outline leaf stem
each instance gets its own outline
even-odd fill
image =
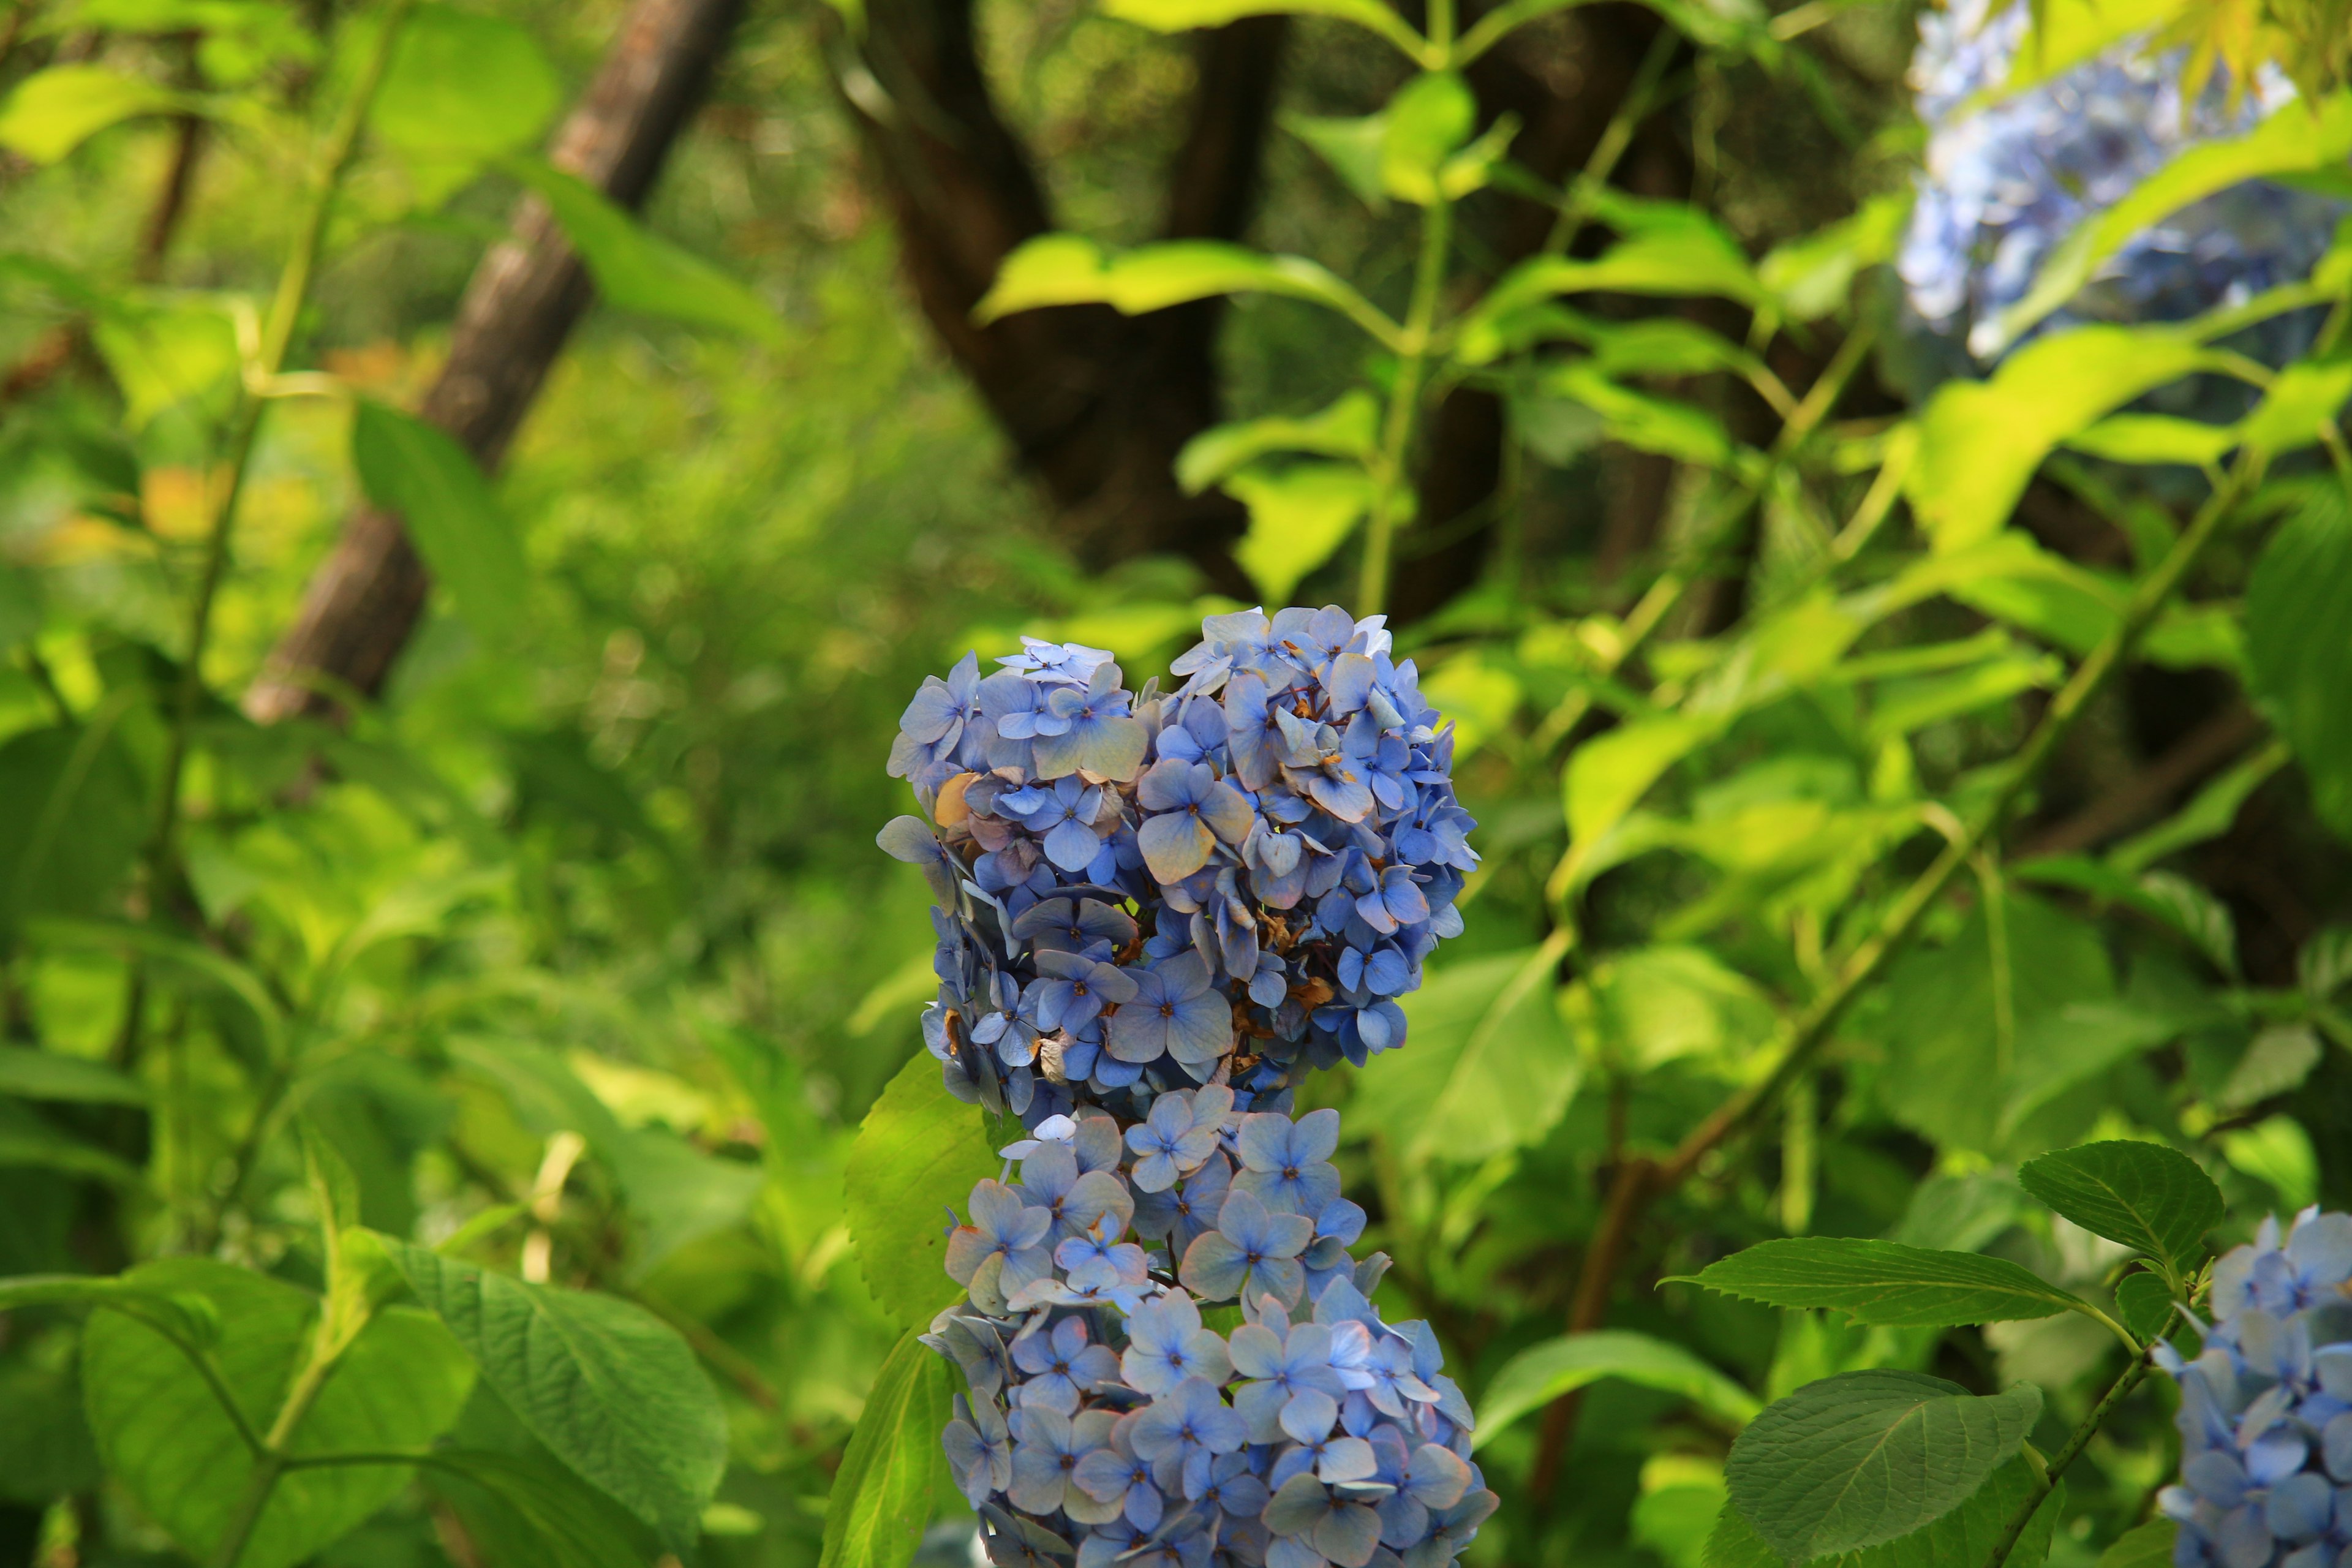
[[[2037,1467],[2034,1486],[2016,1508],[1987,1561],[1986,1568],[2002,1568],[2039,1507],[2053,1491],[2064,1472],[2115,1409],[2146,1377],[2149,1364],[2144,1354],[2135,1353],[2122,1374],[2044,1466]]]
[[[1452,237],[1452,205],[1441,192],[1423,209],[1422,238],[1394,383],[1391,388],[1375,477],[1376,489],[1368,522],[1357,607],[1359,616],[1381,614],[1385,608],[1391,576],[1393,532],[1412,502],[1407,467]]]
[[[1906,944],[1948,884],[1994,833],[2095,698],[2101,692],[2261,472],[2260,458],[2249,454],[2210,497],[2158,565],[2138,584],[2124,614],[2053,700],[1984,809],[1899,896],[1873,933],[1849,956],[1834,982],[1786,1026],[1778,1061],[1768,1076],[1734,1093],[1662,1160],[1636,1159],[1621,1166],[1611,1185],[1601,1222],[1583,1261],[1568,1331],[1586,1331],[1601,1325],[1630,1228],[1648,1203],[1686,1181],[1704,1158],[1742,1130],[1806,1070],[1851,1003]],[[1547,1500],[1573,1429],[1574,1406],[1557,1403],[1548,1415],[1530,1488],[1539,1508]]]

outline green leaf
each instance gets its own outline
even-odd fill
[[[67,1494],[94,1490],[104,1479],[89,1431],[72,1367],[42,1366],[20,1358],[0,1362],[0,1410],[7,1411],[7,1419],[0,1422],[0,1498],[38,1511]]]
[[[142,429],[159,415],[180,405],[193,403],[207,414],[224,411],[236,385],[240,359],[233,323],[215,300],[200,296],[193,299],[138,300],[129,307],[108,310],[91,326],[92,340],[125,398],[124,422],[133,432]]]
[[[205,1381],[171,1342],[145,1323],[110,1310],[92,1317],[82,1336],[81,1373],[90,1426],[106,1467],[155,1521],[200,1561],[211,1561],[235,1512],[254,1458]],[[422,1449],[454,1423],[472,1384],[471,1369],[443,1327],[411,1308],[380,1311],[345,1353],[288,1443],[294,1455]],[[222,1327],[213,1358],[251,1430],[268,1430],[299,1364],[308,1353],[320,1309],[319,1298],[292,1285],[208,1259],[172,1258],[142,1265],[125,1282],[208,1300]],[[409,1466],[373,1465],[295,1469],[278,1478],[236,1568],[289,1568],[341,1538],[401,1491],[413,1473]]]
[[[1270,15],[1307,15],[1329,16],[1362,26],[1384,37],[1417,61],[1427,52],[1423,40],[1393,11],[1378,0],[1103,0],[1102,12],[1160,32],[1171,33],[1221,26],[1245,16]]]
[[[1912,194],[1905,190],[1873,198],[1853,216],[1816,233],[1784,243],[1765,256],[1756,268],[1759,282],[1775,300],[1785,317],[1807,322],[1828,314],[1845,302],[1857,272],[1892,259],[1912,207]]]
[[[1383,1134],[1409,1160],[1471,1163],[1542,1140],[1565,1112],[1581,1079],[1581,1057],[1559,1011],[1552,973],[1564,948],[1556,943],[1437,967],[1423,988],[1404,997],[1412,1048],[1384,1060],[1384,1073],[1362,1076],[1349,1111],[1351,1127]]]
[[[1953,381],[1937,391],[1921,418],[1919,453],[1906,480],[1906,492],[1937,552],[1955,551],[1990,538],[2001,528],[2037,468],[2055,445],[2144,394],[2184,376],[2205,362],[2206,351],[2194,339],[2177,330],[2094,324],[2051,334],[2020,350],[1985,381]]]
[[[171,111],[186,106],[184,96],[152,83],[94,65],[74,64],[52,67],[21,80],[0,110],[0,143],[37,163],[55,163],[96,132],[132,117]]]
[[[28,935],[47,947],[101,952],[132,952],[156,963],[160,973],[177,981],[195,980],[207,989],[217,989],[240,1004],[250,1016],[269,1059],[279,1059],[284,1047],[285,1017],[262,978],[234,959],[165,931],[122,921],[44,919],[28,926]]]
[[[1639,1333],[1623,1331],[1601,1331],[1551,1338],[1516,1353],[1494,1376],[1479,1402],[1474,1444],[1481,1447],[1525,1415],[1565,1394],[1611,1376],[1684,1397],[1733,1426],[1743,1426],[1759,1415],[1762,1404],[1743,1386],[1684,1347]]]
[[[1688,1280],[1700,1286],[1778,1307],[1842,1310],[1863,1324],[1891,1326],[1954,1326],[2042,1318],[2083,1305],[2080,1299],[2008,1260],[1969,1253],[1930,1250],[1883,1240],[1811,1237],[1764,1241],[1718,1261]]]
[[[37,1100],[142,1105],[150,1099],[145,1087],[103,1062],[31,1048],[0,1047],[0,1093]]]
[[[2270,1025],[2257,1033],[2221,1089],[2211,1098],[2214,1109],[2226,1112],[2237,1112],[2298,1088],[2318,1065],[2324,1051],[2317,1034],[2307,1023],[2288,1023]]]
[[[2309,1133],[2291,1115],[2273,1115],[2252,1127],[2222,1134],[2215,1140],[2225,1159],[2235,1169],[2273,1187],[2287,1209],[2298,1210],[2318,1200],[2319,1176],[2317,1156]]]
[[[534,1285],[385,1237],[383,1244],[421,1301],[447,1325],[488,1384],[558,1458],[661,1531],[673,1549],[690,1546],[726,1465],[728,1429],[718,1396],[682,1337],[645,1310],[611,1297]]]
[[[2119,1140],[2089,1144],[2044,1155],[2021,1166],[2017,1179],[2028,1193],[2078,1226],[2151,1257],[2177,1279],[2189,1277],[2205,1256],[2204,1235],[2226,1217],[2223,1195],[2195,1161],[2178,1151],[2157,1143]]]
[[[1250,519],[1246,534],[1234,547],[1234,556],[1268,602],[1287,602],[1299,581],[1329,560],[1372,506],[1379,489],[1369,474],[1355,465],[1314,462],[1254,466],[1226,478],[1222,488],[1245,504]]]
[[[1663,774],[1692,752],[1722,732],[1728,715],[1675,713],[1629,722],[1576,748],[1563,776],[1564,808],[1570,837],[1570,851],[1581,867],[1591,865],[1602,839]]]
[[[2124,841],[2107,852],[2105,859],[2123,873],[2137,873],[2169,855],[2221,836],[2231,829],[2245,799],[2290,759],[2287,747],[2274,743],[2263,748],[2210,781],[2172,817]]]
[[[1112,254],[1080,235],[1049,234],[1028,240],[1006,257],[989,292],[973,310],[973,320],[982,325],[1015,312],[1048,306],[1101,303],[1131,316],[1225,294],[1258,292],[1307,300],[1338,310],[1387,342],[1397,331],[1350,287],[1317,263],[1292,256],[1267,256],[1239,246],[1212,241],[1166,241]]]
[[[454,437],[432,425],[362,398],[356,403],[352,441],[353,463],[371,501],[398,514],[429,570],[448,588],[466,619],[485,636],[505,641],[518,630],[529,584],[529,572],[517,530],[499,507],[481,471]]]
[[[684,323],[738,332],[764,343],[776,344],[785,337],[782,321],[754,290],[710,264],[646,228],[634,216],[586,183],[536,159],[513,158],[503,166],[546,200],[606,300],[616,307]]]
[[[2337,413],[2352,396],[2352,361],[2340,360],[2326,363],[2304,362],[2287,365],[2265,392],[2263,402],[2242,422],[2244,445],[2267,457],[2316,444],[2336,429]]]
[[[960,1213],[979,1180],[996,1177],[1003,1164],[987,1137],[980,1110],[948,1095],[937,1060],[919,1051],[900,1068],[866,1115],[848,1156],[845,1175],[847,1223],[866,1285],[887,1313],[906,1330],[925,1331],[940,1310],[961,1299],[963,1291],[945,1273],[945,1233],[951,1211]]]
[[[1191,438],[1177,457],[1174,473],[1186,494],[1197,494],[1264,456],[1286,452],[1361,459],[1370,457],[1377,447],[1380,407],[1370,393],[1357,388],[1317,413],[1301,418],[1273,416],[1215,426]]]
[[[111,1152],[66,1131],[11,1101],[0,1100],[0,1168],[38,1168],[87,1177],[128,1188],[137,1188],[144,1184],[144,1173]]]
[[[562,103],[562,83],[527,28],[502,18],[430,3],[417,7],[406,21],[370,112],[372,129],[383,141],[407,151],[487,157],[513,150],[537,138]]]
[[[425,1475],[428,1487],[450,1501],[487,1563],[501,1568],[643,1568],[657,1549],[638,1520],[557,1465],[496,1452],[451,1449]]]
[[[1388,137],[1386,113],[1357,117],[1325,117],[1289,113],[1281,117],[1281,124],[1314,150],[1357,196],[1376,212],[1386,211],[1389,198],[1381,175],[1383,148]]]
[[[1735,445],[1718,419],[1694,405],[1626,388],[1609,379],[1591,362],[1574,362],[1557,366],[1540,377],[1536,385],[1541,393],[1574,400],[1600,416],[1604,435],[1633,449],[1654,453],[1704,468],[1722,468],[1732,464]]]
[[[2179,1528],[2169,1518],[2159,1517],[2131,1529],[2115,1542],[2099,1558],[2097,1568],[2171,1568]]]
[[[2021,1458],[2006,1461],[1961,1505],[1922,1529],[1875,1546],[1814,1558],[1806,1568],[1984,1568],[1998,1540],[2034,1484],[2032,1474]],[[1720,1513],[1702,1557],[1703,1568],[1784,1568],[1784,1560],[1728,1505]],[[2005,1568],[2035,1568],[2046,1559],[2056,1524],[2065,1510],[2063,1481],[2039,1507],[2005,1561]]]
[[[15,826],[0,837],[0,932],[16,931],[32,916],[95,914],[112,906],[149,831],[145,784],[116,731],[126,707],[118,702],[81,726],[33,729],[0,742],[0,813]]]
[[[2162,1276],[2152,1271],[2139,1270],[2126,1275],[2116,1285],[2116,1293],[2118,1319],[2142,1342],[2150,1342],[2162,1335],[2174,1321],[2174,1290]]]
[[[207,1347],[218,1339],[219,1322],[209,1300],[199,1291],[136,1282],[126,1278],[47,1275],[0,1279],[0,1311],[47,1305],[110,1308],[142,1319],[194,1348]]]
[[[2202,467],[2216,463],[2242,441],[2240,426],[2210,425],[2159,414],[2127,413],[2112,415],[2064,439],[2065,447],[2112,462],[2134,465],[2184,465]]]
[[[2026,295],[2000,317],[1991,351],[2007,345],[2068,300],[2095,276],[2099,266],[2137,235],[2195,201],[2248,180],[2341,165],[2352,153],[2352,90],[2342,90],[2318,104],[2299,99],[2284,103],[2244,137],[2199,145],[2180,153],[2121,200],[2082,223],[2051,253]]]
[[[1548,256],[1531,258],[1512,268],[1463,320],[1461,357],[1479,363],[1491,357],[1496,347],[1492,336],[1507,317],[1559,295],[1600,291],[1669,297],[1717,296],[1749,304],[1760,303],[1766,296],[1746,256],[1727,236],[1710,223],[1651,227],[1630,235],[1596,258],[1586,260]]]
[[[2303,507],[2277,529],[2256,562],[2246,594],[2247,652],[2252,694],[2267,717],[2292,746],[2308,782],[2314,811],[2336,835],[2352,840],[2352,706],[2343,697],[2352,680],[2352,646],[2342,634],[2352,622],[2352,516],[2343,487],[2333,482],[2313,486]]]
[[[819,1568],[907,1568],[929,1520],[933,1474],[939,1466],[940,1435],[951,1415],[947,1363],[909,1329],[898,1341],[879,1373],[855,1428],[828,1496]]]
[[[1960,1385],[1921,1373],[1878,1370],[1844,1373],[1810,1384],[1763,1411],[1734,1442],[1725,1468],[1733,1505],[1763,1540],[1790,1562],[1872,1546],[1908,1534],[1959,1507],[1997,1468],[2014,1456],[2041,1410],[2042,1393],[2029,1384],[1990,1397],[1969,1395]]]
[[[1440,198],[1440,173],[1448,159],[1469,140],[1476,125],[1476,100],[1466,83],[1453,72],[1430,72],[1412,77],[1387,105],[1380,163],[1381,186],[1390,195],[1406,202],[1425,205]]]

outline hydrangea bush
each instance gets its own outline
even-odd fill
[[[2264,1219],[2253,1242],[2227,1253],[2214,1265],[2209,1300],[2212,1320],[2195,1359],[2185,1359],[2168,1343],[2156,1347],[2157,1361],[2179,1383],[2180,1482],[2165,1489],[2159,1504],[2179,1525],[2174,1561],[2183,1568],[2335,1568],[2352,1560],[2352,1215],[2319,1212],[2315,1205],[2298,1214],[2283,1239],[2275,1218]]]
[[[1948,9],[1924,12],[1910,79],[1930,136],[1916,200],[1897,263],[1909,307],[1932,332],[1962,341],[1979,360],[1995,357],[2001,347],[1997,318],[2024,297],[2047,258],[2082,222],[2114,205],[2187,148],[2243,134],[2294,95],[2293,87],[2273,70],[2239,92],[2219,75],[2185,104],[2181,50],[2158,54],[2126,43],[2043,82],[1979,108],[1979,96],[2000,89],[2030,31],[2029,1],[1958,0]],[[2326,249],[2341,205],[2310,192],[2256,180],[2208,197],[2136,234],[2070,306],[2041,324],[2043,331],[2086,320],[2179,321],[2305,277]],[[2265,323],[2248,348],[2275,365],[2307,349],[2318,322],[2305,312]]]
[[[1300,1074],[1402,1046],[1407,1024],[1396,999],[1417,986],[1428,952],[1461,927],[1454,902],[1476,858],[1449,778],[1453,740],[1376,618],[1331,608],[1217,616],[1171,670],[1181,686],[1130,692],[1108,652],[1031,639],[984,678],[974,655],[925,685],[905,713],[890,771],[910,781],[930,820],[899,817],[881,836],[888,852],[926,868],[937,894],[939,994],[924,1032],[952,1093],[1019,1118],[1031,1134],[1005,1148],[1007,1181],[982,1181],[950,1237],[946,1264],[967,1298],[939,1316],[925,1342],[961,1367],[968,1384],[942,1440],[995,1562],[1233,1563],[1276,1568],[1444,1568],[1496,1506],[1469,1455],[1472,1415],[1425,1322],[1385,1323],[1369,1300],[1387,1259],[1350,1256],[1366,1215],[1339,1192],[1337,1111],[1290,1114]],[[1202,1308],[1239,1320],[1213,1329]]]

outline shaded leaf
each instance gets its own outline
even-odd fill
[[[2098,1559],[2098,1568],[2171,1568],[2179,1530],[2173,1520],[2160,1517],[2133,1528],[2116,1541]]]
[[[1684,1397],[1735,1426],[1751,1421],[1763,1406],[1754,1394],[1683,1346],[1627,1331],[1599,1331],[1549,1339],[1517,1352],[1493,1376],[1479,1402],[1474,1444],[1483,1446],[1502,1430],[1560,1395],[1611,1376]]]
[[[30,1048],[0,1047],[0,1092],[29,1100],[131,1105],[145,1104],[149,1096],[143,1085],[100,1061]]]
[[[2139,1269],[2126,1276],[2116,1283],[2116,1293],[2118,1319],[2142,1342],[2151,1342],[2165,1333],[2174,1321],[2174,1296],[2170,1285],[2158,1273]]]
[[[1747,1523],[1784,1559],[1796,1561],[1889,1542],[1953,1511],[2016,1452],[2041,1410],[2041,1392],[2026,1384],[1994,1396],[1973,1396],[1957,1384],[1922,1373],[1878,1370],[1845,1373],[1810,1384],[1764,1410],[1734,1442],[1725,1468],[1732,1501]]]
[[[583,181],[535,159],[509,159],[504,166],[546,200],[606,300],[616,307],[684,323],[739,332],[764,343],[778,343],[784,336],[782,323],[764,300],[745,284],[644,226],[635,217]]]
[[[482,1554],[482,1561],[504,1568],[641,1568],[655,1553],[642,1524],[604,1495],[585,1485],[559,1466],[495,1452],[451,1449],[425,1475],[430,1489],[449,1500]]]
[[[1922,1529],[1873,1547],[1814,1558],[1806,1568],[1984,1568],[1993,1548],[2034,1482],[2022,1459],[2003,1462],[1988,1481],[1958,1508]],[[1723,1509],[1703,1554],[1703,1568],[1785,1568],[1784,1560],[1730,1507]],[[2046,1559],[2057,1522],[2064,1511],[2063,1482],[2042,1503],[2004,1563],[2006,1568],[2036,1568]]]
[[[551,1453],[661,1531],[673,1548],[690,1545],[726,1464],[727,1425],[716,1394],[684,1340],[645,1310],[611,1297],[531,1284],[386,1237],[383,1244],[419,1300],[446,1325],[490,1385]]]
[[[2020,1168],[2018,1181],[2029,1193],[2079,1226],[2152,1257],[2176,1278],[2188,1278],[2205,1256],[2203,1235],[2225,1218],[2226,1207],[2221,1192],[2192,1158],[2165,1145],[2117,1139],[2056,1152],[2029,1162]]]
[[[2247,653],[2253,697],[2290,744],[2309,782],[2313,809],[2339,836],[2352,840],[2352,707],[2343,697],[2352,686],[2352,644],[2342,634],[2352,622],[2352,516],[2340,484],[2313,486],[2303,507],[2276,530],[2255,563],[2246,597]]]
[[[497,503],[483,473],[454,437],[436,426],[365,399],[356,402],[352,440],[353,464],[371,501],[397,514],[434,576],[447,587],[465,618],[485,636],[505,638],[517,630],[529,587],[528,569],[517,530]]]
[[[1888,1326],[1953,1326],[2041,1318],[2080,1306],[2079,1299],[2009,1260],[1969,1253],[1931,1250],[1883,1240],[1810,1237],[1764,1241],[1710,1265],[1688,1282],[1777,1307],[1840,1310],[1860,1323]]]

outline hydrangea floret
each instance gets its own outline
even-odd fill
[[[2066,237],[2191,146],[2245,134],[2295,94],[2276,72],[2235,87],[2218,71],[2192,101],[2183,104],[2183,51],[2152,52],[2142,38],[2123,42],[2042,82],[2011,94],[2000,91],[2031,31],[2030,0],[1956,0],[1947,8],[1924,11],[1910,78],[1929,135],[1925,169],[1897,263],[1911,310],[1934,332],[1961,339],[1980,361],[1998,355],[1998,317],[2025,296],[2044,262]],[[2181,321],[2306,276],[2327,247],[2343,204],[2277,183],[2252,181],[2200,200],[2133,237],[2074,301],[2042,328],[2085,321]],[[2275,365],[2307,348],[2316,322],[2305,312],[2274,319],[2245,348]]]
[[[880,837],[887,852],[926,867],[935,885],[940,994],[923,1026],[952,1093],[1035,1123],[1091,1102],[1139,1120],[1160,1091],[1221,1081],[1242,1092],[1269,1093],[1311,1068],[1356,1061],[1403,1043],[1407,1020],[1396,999],[1418,986],[1425,956],[1462,925],[1454,902],[1477,858],[1451,783],[1452,731],[1420,694],[1413,661],[1395,659],[1382,621],[1331,607],[1211,616],[1202,642],[1173,662],[1174,689],[1129,691],[1107,651],[1029,638],[986,677],[970,654],[944,679],[929,678],[906,710],[889,769],[910,781],[929,818],[899,817]]]
[[[2227,1253],[2214,1265],[2200,1351],[2192,1360],[2159,1342],[2155,1358],[2179,1383],[2183,1459],[2179,1482],[2160,1493],[2159,1505],[2179,1524],[2174,1561],[2181,1568],[2339,1568],[2352,1561],[2352,1215],[2320,1212],[2315,1205],[2299,1214],[2283,1237],[2275,1217],[2265,1217],[2253,1242]]]
[[[1438,941],[1461,930],[1455,901],[1477,859],[1451,781],[1452,731],[1419,693],[1414,664],[1394,658],[1383,622],[1330,607],[1212,616],[1163,693],[1155,680],[1132,693],[1107,651],[1033,639],[982,677],[976,654],[923,686],[903,717],[890,772],[909,780],[927,816],[897,818],[879,836],[886,851],[922,867],[935,891],[939,994],[923,1024],[950,1092],[1023,1122],[1000,1179],[980,1182],[949,1236],[946,1267],[967,1294],[925,1337],[965,1373],[943,1444],[994,1563],[1073,1568],[1446,1568],[1497,1505],[1470,1458],[1472,1415],[1426,1323],[1387,1323],[1370,1300],[1388,1260],[1351,1256],[1367,1215],[1340,1193],[1336,1110],[1293,1115],[1293,1090],[1306,1071],[1403,1046],[1407,994]]]

